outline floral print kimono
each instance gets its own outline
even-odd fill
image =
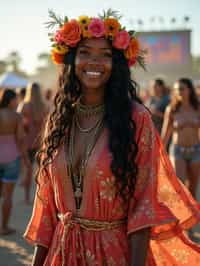
[[[115,180],[110,168],[112,156],[108,149],[108,133],[106,129],[98,140],[89,160],[84,180],[83,197],[79,213],[76,213],[75,202],[71,181],[67,173],[64,146],[58,150],[53,162],[49,165],[47,173],[41,173],[39,186],[35,196],[35,200],[32,217],[25,233],[25,237],[30,243],[40,245],[48,248],[48,253],[44,265],[49,266],[126,266],[130,265],[130,249],[128,237],[137,230],[151,227],[151,237],[148,252],[146,265],[151,266],[188,266],[200,266],[200,247],[189,240],[185,232],[200,220],[200,214],[199,207],[185,187],[177,178],[161,142],[157,132],[154,128],[149,112],[141,105],[133,103],[133,118],[137,126],[136,139],[139,149],[136,160],[138,167],[137,181],[134,195],[125,204],[116,193]]]

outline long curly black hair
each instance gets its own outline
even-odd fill
[[[135,139],[136,129],[136,125],[132,118],[133,103],[134,101],[141,102],[136,95],[137,84],[131,80],[130,73],[126,58],[122,52],[113,48],[112,55],[113,64],[111,76],[107,84],[105,92],[105,115],[104,119],[105,125],[108,129],[109,133],[109,149],[112,155],[111,170],[116,179],[116,182],[120,196],[125,200],[134,190],[137,172],[137,167],[135,160],[138,150],[138,149]],[[38,159],[40,167],[44,168],[53,161],[54,153],[63,142],[66,134],[66,129],[70,128],[74,111],[73,104],[81,97],[81,89],[75,74],[75,64],[76,48],[74,48],[65,56],[64,63],[59,79],[59,89],[54,100],[54,109],[49,116],[47,123],[47,127],[43,142],[43,146],[38,154]]]

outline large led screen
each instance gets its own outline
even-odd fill
[[[190,59],[190,39],[189,41],[190,36],[187,31],[186,33],[182,32],[174,32],[168,33],[163,32],[161,33],[152,33],[147,34],[147,33],[143,34],[141,33],[139,37],[140,41],[141,41],[142,47],[148,51],[147,60],[148,64],[155,65],[175,65],[188,64]]]

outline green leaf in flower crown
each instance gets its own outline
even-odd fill
[[[45,23],[47,28],[52,28],[56,26],[57,26],[61,27],[64,23],[64,21],[61,17],[57,16],[53,10],[49,10],[49,12],[48,10],[49,16],[51,20]]]
[[[118,11],[113,10],[110,8],[106,11],[107,10],[103,10],[103,14],[98,14],[99,18],[102,18],[100,19],[104,20],[108,18],[112,18],[111,17],[116,19],[119,20],[122,18],[122,17]]]
[[[141,51],[142,54],[138,56],[137,61],[137,62],[141,68],[142,67],[146,72],[147,70],[146,65],[144,57],[143,51]]]
[[[69,20],[67,16],[65,16],[64,19],[64,23],[67,23]]]
[[[136,33],[134,30],[131,30],[127,32],[129,33],[129,34],[132,38],[135,37]]]

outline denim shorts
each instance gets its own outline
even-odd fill
[[[7,163],[0,163],[0,181],[6,183],[16,183],[18,179],[20,172],[20,158],[17,158],[17,159],[11,162]]]
[[[175,144],[171,144],[170,147],[169,151],[170,155],[171,156],[178,160],[182,160],[180,159],[190,162],[200,162],[200,143],[195,145],[194,145],[190,147],[183,147]]]

